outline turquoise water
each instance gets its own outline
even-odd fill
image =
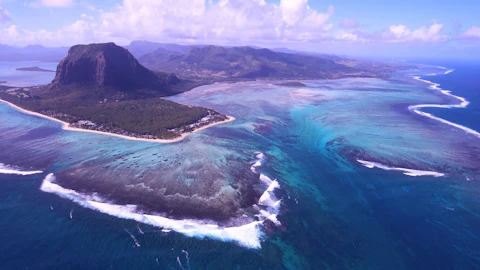
[[[389,81],[370,79],[347,79],[327,81],[306,81],[307,88],[279,87],[270,82],[252,82],[203,86],[170,99],[181,103],[206,106],[235,117],[236,121],[198,132],[177,143],[168,144],[146,143],[87,133],[63,131],[57,123],[23,114],[2,103],[0,109],[0,164],[9,171],[44,171],[39,174],[28,175],[0,174],[0,225],[5,233],[0,235],[3,245],[1,263],[8,268],[47,268],[183,269],[445,269],[473,269],[479,266],[480,251],[476,246],[480,234],[479,179],[480,139],[472,134],[414,113],[407,106],[418,104],[454,104],[459,101],[428,88],[426,83],[412,79],[410,75],[443,74],[444,70],[432,66],[399,73]],[[371,162],[380,168],[366,168],[358,160]],[[445,175],[438,177],[428,176],[427,172]],[[279,188],[271,185],[276,178]],[[262,166],[252,167],[258,161]]]

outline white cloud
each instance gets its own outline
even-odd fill
[[[160,39],[171,38],[176,35],[185,38],[189,37],[198,38],[202,33],[205,22],[203,16],[206,10],[205,4],[203,0],[179,0],[174,2],[158,0],[124,0],[123,5],[120,5],[112,12],[101,13],[98,27],[104,31],[108,32],[117,37],[123,37],[127,39],[135,39],[139,38],[150,39]]]
[[[45,31],[47,30],[31,31],[22,29],[16,25],[13,25],[7,28],[0,29],[0,40],[9,41],[4,44],[20,45],[37,44],[41,44],[49,46],[67,46],[75,44],[82,44],[86,43],[110,41],[117,42],[122,41],[109,37],[107,34],[97,30],[94,25],[82,20],[79,20],[71,25],[62,28],[56,31]]]
[[[393,25],[389,27],[389,32],[385,33],[388,42],[421,42],[425,43],[434,42],[442,42],[447,40],[449,36],[439,34],[443,27],[443,25],[438,23],[434,21],[429,27],[424,26],[414,30],[409,29],[406,25]]]
[[[411,33],[410,29],[407,26],[403,25],[393,25],[389,28],[391,32],[394,35],[397,40],[400,40],[409,37],[409,36]]]
[[[67,7],[72,6],[75,4],[74,0],[37,0],[33,2],[25,2],[25,5],[31,7],[36,7],[34,8],[41,7]]]
[[[114,9],[107,12],[97,9],[94,16],[82,14],[81,19],[70,25],[62,27],[55,31],[29,31],[13,25],[0,31],[0,39],[12,44],[23,45],[36,43],[53,46],[112,41],[124,44],[136,39],[156,41],[185,43],[190,42],[194,43],[236,45],[285,46],[309,44],[372,43],[408,43],[412,44],[425,43],[437,43],[451,40],[451,37],[442,34],[443,25],[433,20],[430,25],[412,29],[403,24],[393,25],[386,29],[376,32],[368,31],[359,26],[358,22],[350,18],[345,18],[339,25],[341,29],[334,29],[330,19],[334,14],[334,7],[330,6],[321,11],[311,8],[308,4],[308,0],[282,0],[278,3],[268,3],[264,0],[221,0],[217,1],[195,0],[123,0],[122,4],[117,4]],[[37,0],[33,3],[58,7],[72,5],[78,5],[94,10],[94,6],[80,0]],[[466,39],[478,38],[480,27],[473,27],[462,35]]]
[[[0,25],[1,25],[10,21],[10,16],[9,12],[5,9],[1,7],[0,8]]]
[[[365,36],[363,32],[359,31],[340,31],[336,33],[335,38],[337,40],[353,42],[360,42],[365,43],[370,41],[365,37]]]
[[[81,4],[83,7],[92,11],[95,11],[96,9],[94,5],[87,2],[81,2]]]
[[[353,33],[347,32],[338,32],[336,36],[337,39],[345,40],[356,41],[358,39],[358,35]]]
[[[478,38],[480,38],[480,27],[475,26],[467,30],[464,34],[464,36]]]
[[[282,17],[285,22],[289,25],[294,25],[299,21],[304,18],[308,10],[308,0],[281,0],[280,2],[280,6],[282,13]]]
[[[93,16],[92,16],[85,14],[81,14],[81,18],[92,20],[94,19]]]
[[[334,36],[337,41],[340,40],[351,42],[370,43],[380,44],[391,43],[419,44],[426,43],[439,43],[451,40],[451,37],[441,34],[441,30],[443,29],[443,25],[433,20],[429,26],[423,26],[412,30],[407,26],[402,24],[398,25],[393,25],[386,29],[380,31],[372,32],[367,31],[359,27],[355,20],[356,27],[352,22],[344,20],[341,24],[342,25],[345,21],[346,25],[354,28],[345,27],[341,27],[345,29],[337,31]]]
[[[355,19],[349,18],[344,18],[340,24],[340,27],[343,28],[347,29],[356,28],[359,26],[357,21]]]
[[[119,6],[115,11],[102,14],[100,28],[115,36],[130,39],[173,40],[181,39],[186,40],[218,43],[239,41],[244,42],[260,42],[272,40],[316,40],[322,37],[324,33],[333,27],[326,22],[332,16],[334,11],[333,7],[329,7],[326,13],[321,13],[310,8],[306,0],[282,1],[279,5],[266,2],[262,0],[222,0],[207,6],[205,0],[180,0],[175,2],[156,0],[124,0],[123,4]]]
[[[480,42],[480,27],[478,26],[474,26],[470,28],[462,34],[457,37],[458,40],[464,41],[468,43],[475,43]]]

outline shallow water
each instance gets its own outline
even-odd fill
[[[480,251],[474,246],[480,235],[479,179],[480,139],[463,131],[414,113],[408,109],[409,105],[429,103],[454,104],[459,101],[428,88],[428,84],[413,79],[409,76],[445,72],[439,68],[426,67],[399,73],[390,81],[371,79],[348,79],[329,81],[306,81],[307,88],[279,87],[270,82],[253,82],[204,86],[170,99],[178,102],[209,107],[235,117],[236,121],[193,134],[183,141],[171,144],[146,143],[93,134],[65,131],[57,123],[20,113],[0,103],[0,162],[18,170],[44,172],[29,176],[1,175],[0,226],[9,234],[2,234],[2,264],[10,268],[40,267],[153,268],[229,269],[233,268],[314,269],[324,268],[341,269],[429,269],[444,268],[471,269],[479,266]],[[49,173],[56,177],[50,181],[66,189],[74,189],[77,197],[39,191]],[[134,213],[165,216],[175,220],[192,220],[192,224],[185,227],[168,226],[165,222],[155,224]],[[221,234],[212,233],[212,223],[224,229],[257,222],[262,221],[253,228]],[[411,176],[400,170],[386,170],[382,168],[399,168],[437,173],[433,176]],[[134,212],[114,205],[138,204]],[[274,179],[278,181],[279,188],[265,194]],[[369,168],[356,160],[375,162],[376,168]],[[252,167],[258,160],[262,166]],[[172,232],[161,231],[172,227]]]

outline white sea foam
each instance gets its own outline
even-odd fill
[[[52,174],[47,175],[40,188],[43,192],[53,193],[59,196],[73,201],[87,208],[95,210],[103,213],[121,218],[133,220],[146,224],[162,228],[162,232],[168,233],[172,230],[190,237],[202,238],[207,237],[224,241],[231,241],[248,248],[260,248],[261,226],[265,220],[269,220],[278,226],[282,225],[277,218],[281,205],[281,199],[276,198],[275,194],[275,190],[281,188],[277,180],[273,180],[264,174],[260,173],[259,180],[265,185],[266,189],[259,199],[258,203],[259,209],[259,221],[254,221],[243,225],[231,227],[224,227],[219,225],[212,221],[191,219],[177,220],[164,217],[158,214],[151,214],[143,213],[138,210],[136,205],[119,205],[107,202],[95,194],[88,195],[80,193],[74,190],[64,188],[55,183],[55,176]],[[265,155],[260,152],[254,152],[257,159],[250,169],[256,173],[254,169],[260,167],[265,159]]]
[[[403,172],[403,174],[410,176],[430,176],[439,177],[446,176],[444,175],[446,174],[432,171],[427,171],[417,170],[405,168],[390,167],[386,165],[379,163],[370,161],[358,160],[356,160],[364,166],[371,169],[376,167],[377,168],[390,171],[399,171]]]
[[[187,269],[190,269],[190,264],[189,255],[188,251],[182,250],[182,253],[184,253],[186,258],[187,264]]]
[[[182,270],[185,270],[181,262],[179,257],[177,255],[177,262]]]
[[[162,231],[168,232],[172,230],[191,237],[202,238],[207,237],[224,241],[231,241],[248,248],[261,248],[260,242],[261,234],[260,227],[261,221],[255,221],[244,225],[232,227],[223,227],[216,224],[212,221],[188,219],[180,220],[171,219],[155,214],[148,214],[139,212],[136,205],[118,205],[102,201],[98,196],[82,194],[74,190],[64,188],[54,183],[56,177],[50,173],[44,180],[40,188],[42,191],[55,194],[63,198],[71,200],[79,204],[84,207],[98,211],[103,213],[121,218],[133,220],[146,224],[162,228]]]
[[[265,221],[263,220],[268,220],[272,221],[275,225],[280,226],[282,225],[279,220],[278,222],[277,215],[278,214],[273,213],[273,214],[265,210],[260,210],[258,215],[257,216],[260,220]]]
[[[256,169],[258,167],[262,166],[262,162],[264,161],[265,157],[266,156],[262,153],[260,152],[256,152],[254,153],[257,159],[257,161],[256,159],[251,167],[251,171],[255,173],[258,173]]]
[[[277,218],[277,214],[273,214],[269,216],[268,217],[267,219],[273,222],[275,225],[280,226],[282,225],[280,221]]]
[[[273,181],[274,180],[272,180],[267,176],[263,174],[260,174],[259,179],[260,181],[264,183],[268,186],[270,186]]]
[[[263,174],[261,174],[259,178],[266,186],[269,186],[267,188],[262,194],[259,199],[258,204],[258,205],[266,207],[266,211],[268,211],[268,215],[262,214],[264,216],[268,218],[270,216],[274,214],[278,214],[280,209],[281,203],[281,199],[278,199],[275,195],[275,189],[279,189],[281,187],[280,186],[277,180],[272,180],[267,176]]]
[[[263,153],[259,152],[255,152],[256,158],[261,160],[265,158],[265,155]]]
[[[275,197],[274,192],[275,189],[280,187],[277,181],[275,180],[276,181],[272,181],[272,182],[267,189],[262,195],[259,199],[259,205],[262,205],[274,208],[274,206],[279,200]]]
[[[26,171],[21,169],[14,166],[10,166],[2,163],[0,163],[0,174],[8,174],[21,175],[23,176],[37,174],[43,173],[43,171]]]
[[[268,220],[272,221],[275,225],[280,226],[282,225],[277,218],[278,213],[279,215],[281,204],[281,199],[278,199],[275,195],[275,190],[281,188],[277,180],[271,180],[267,175],[261,174],[259,178],[261,182],[268,186],[264,192],[259,199],[258,205],[264,207],[264,209],[260,209],[257,216],[261,221]]]
[[[445,71],[444,75],[445,73],[445,75],[450,73],[454,71],[454,69],[450,69],[450,70]]]
[[[281,199],[278,199],[275,195],[275,189],[279,189],[280,186],[277,180],[273,180],[264,174],[260,172],[259,180],[265,185],[266,189],[262,194],[258,201],[259,213],[255,216],[261,221],[269,220],[279,227],[281,224],[277,217],[279,213],[281,205]],[[254,168],[260,167],[266,158],[264,154],[260,152],[254,152],[257,160],[251,168],[253,172],[258,173]]]
[[[257,173],[256,168],[257,167],[263,166],[262,165],[261,161],[256,161],[251,167],[251,171],[255,173]]]
[[[138,226],[140,225],[137,225],[138,232],[143,235],[144,234],[143,230]]]
[[[125,230],[130,236],[134,242],[134,243],[136,247],[140,247],[140,245],[138,241],[134,235],[129,231],[126,229]]]
[[[408,107],[410,111],[412,111],[417,114],[443,123],[465,131],[467,133],[480,138],[480,133],[470,128],[449,121],[435,116],[429,113],[423,112],[420,110],[423,108],[466,108],[469,104],[468,100],[462,97],[451,94],[451,92],[440,88],[440,84],[436,83],[423,79],[419,76],[413,76],[414,79],[430,84],[429,88],[433,90],[439,91],[443,94],[450,97],[454,98],[460,101],[460,104],[451,105],[431,104],[426,104],[412,105]],[[445,74],[452,72],[454,70],[448,70]],[[445,70],[446,68],[441,67]]]

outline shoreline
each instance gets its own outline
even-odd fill
[[[217,125],[233,122],[236,118],[228,115],[226,120],[209,124],[196,129],[190,132],[182,133],[179,137],[172,139],[149,139],[132,137],[118,134],[105,132],[101,131],[92,130],[70,127],[70,123],[39,113],[27,110],[20,107],[6,100],[0,99],[0,101],[7,104],[17,110],[23,113],[39,117],[53,121],[62,124],[62,130],[78,132],[83,132],[92,133],[100,135],[112,136],[117,137],[124,139],[136,141],[150,142],[161,143],[173,143],[181,141],[191,134]]]
[[[127,205],[117,204],[106,201],[100,197],[92,199],[90,193],[83,193],[78,191],[65,188],[55,183],[56,178],[53,173],[49,173],[43,180],[40,187],[41,192],[53,194],[63,199],[69,200],[84,208],[99,212],[108,216],[121,219],[132,220],[162,229],[162,232],[166,233],[174,231],[187,237],[202,238],[206,237],[216,240],[233,243],[249,249],[261,249],[261,226],[265,220],[256,220],[252,219],[238,224],[235,218],[230,219],[233,225],[223,225],[215,221],[207,219],[187,218],[176,219],[153,212],[142,211],[138,206],[133,204]]]
[[[173,231],[184,235],[188,237],[193,237],[202,238],[206,237],[225,242],[231,242],[250,249],[262,249],[261,243],[263,228],[269,226],[266,222],[273,222],[271,226],[284,227],[277,217],[281,210],[283,199],[275,195],[275,189],[281,189],[280,183],[276,180],[270,178],[259,171],[254,173],[258,178],[263,187],[264,191],[256,204],[259,208],[256,210],[257,214],[244,217],[230,216],[227,221],[218,221],[209,217],[194,217],[170,216],[157,212],[153,209],[141,208],[135,203],[127,204],[108,200],[100,194],[90,191],[80,191],[63,186],[58,183],[55,173],[49,173],[43,180],[40,187],[41,192],[50,193],[73,202],[84,208],[90,209],[116,218],[132,220],[145,224],[160,228],[166,233]],[[261,164],[255,167],[260,168],[265,161],[265,157],[263,153],[259,152],[255,152],[255,161]],[[135,238],[132,239],[137,243]]]

